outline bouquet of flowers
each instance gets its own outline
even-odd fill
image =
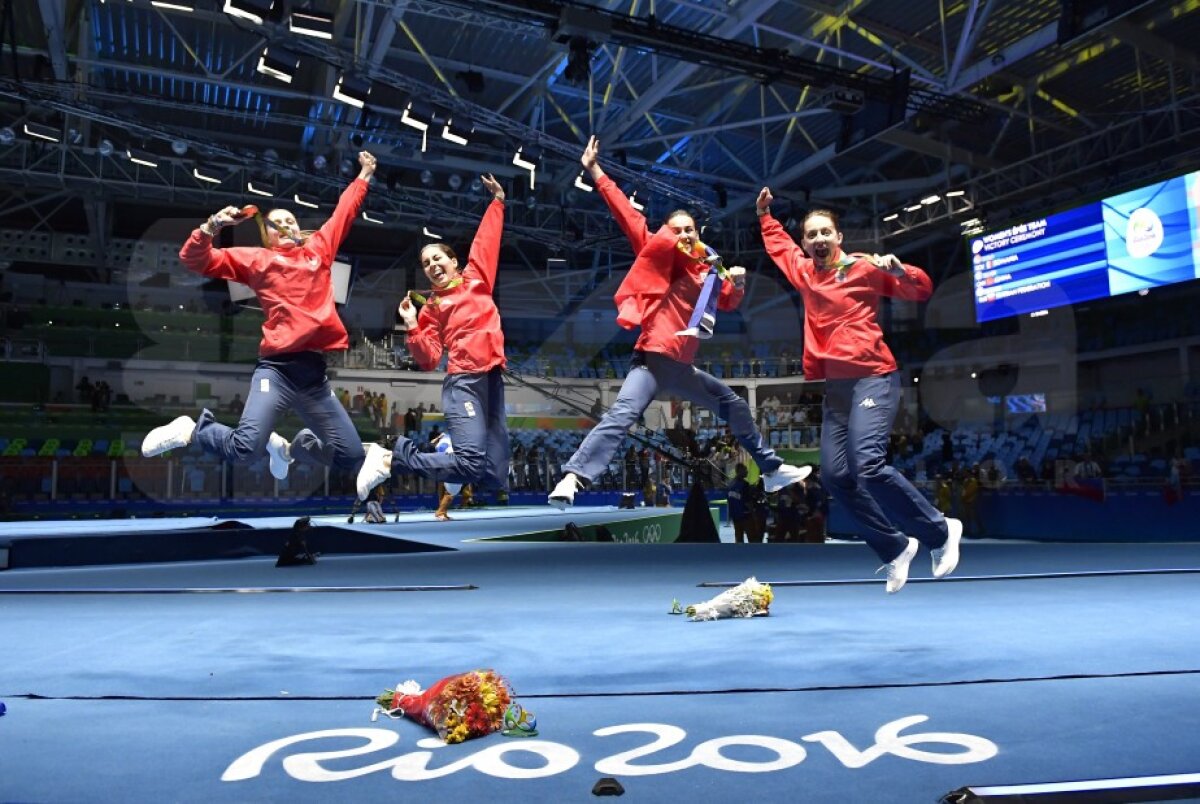
[[[422,690],[417,681],[406,681],[394,690],[389,689],[375,699],[388,715],[406,717],[434,729],[445,743],[451,744],[486,735],[506,727],[505,715],[513,701],[513,693],[507,680],[489,668],[444,677],[427,690]]]
[[[722,592],[707,602],[687,606],[685,611],[691,621],[712,620],[737,617],[767,616],[773,597],[773,592],[769,584],[758,582],[753,576],[745,581]]]

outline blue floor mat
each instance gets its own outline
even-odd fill
[[[930,581],[927,556],[914,563],[914,580],[899,595],[885,595],[871,552],[863,545],[667,545],[474,543],[470,549],[388,556],[323,557],[315,566],[276,569],[270,559],[0,572],[0,645],[4,645],[0,695],[10,712],[0,719],[0,800],[329,801],[398,794],[406,800],[588,801],[596,778],[617,776],[631,799],[725,801],[760,795],[808,801],[930,801],[965,784],[992,784],[1196,771],[1200,760],[1200,635],[1192,614],[1200,608],[1200,545],[1115,545],[967,544],[954,582]],[[461,746],[422,748],[427,733],[411,722],[370,722],[373,696],[409,677],[429,685],[443,676],[481,667],[501,671],[538,718],[546,757],[520,748],[522,741],[493,736]],[[697,623],[669,614],[672,601],[701,602],[721,590],[698,585],[752,577],[780,583],[770,617]],[[366,730],[278,751],[243,781],[220,781],[231,762],[257,747],[309,731]],[[968,734],[996,748],[954,765],[955,742],[928,745],[919,757],[895,746],[929,731]],[[341,751],[318,764],[347,772],[383,762],[376,771],[324,782],[304,781],[314,762],[284,756]],[[403,780],[391,776],[394,758],[424,749],[431,769],[475,759],[434,779],[416,780],[417,758],[401,762]],[[880,728],[917,715],[890,750],[864,755]],[[406,585],[458,585],[462,591],[387,591]],[[103,588],[157,590],[135,594],[61,594]],[[622,765],[613,757],[653,743],[659,747]],[[1126,569],[1138,573],[1030,578],[1060,572],[1111,573]],[[364,739],[392,740],[400,741],[366,751]],[[180,593],[184,588],[244,591]]]

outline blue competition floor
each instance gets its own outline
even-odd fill
[[[802,545],[522,543],[463,541],[481,535],[542,529],[534,517],[461,514],[461,533],[414,520],[403,522],[404,538],[456,549],[380,556],[324,556],[313,566],[276,569],[272,558],[0,572],[0,698],[9,710],[0,720],[0,801],[359,801],[388,796],[401,800],[588,801],[599,777],[616,777],[634,802],[681,796],[700,803],[765,798],[819,802],[931,802],[959,787],[1200,771],[1200,627],[1200,545],[968,544],[954,578],[931,582],[925,555],[914,564],[914,579],[899,595],[886,596],[869,549],[857,544]],[[444,747],[414,722],[371,719],[374,695],[410,677],[428,685],[446,675],[487,666],[509,677],[521,702],[538,715],[539,738],[519,741],[497,735]],[[701,583],[735,583],[751,575],[776,584],[772,614],[763,618],[697,623],[668,614],[672,601],[699,603],[721,590]],[[287,593],[170,593],[175,589],[298,589]],[[463,591],[403,592],[384,588],[434,585],[475,586]],[[131,594],[82,593],[101,589],[156,591]]]

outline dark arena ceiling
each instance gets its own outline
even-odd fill
[[[2,0],[3,52],[0,80],[0,224],[134,236],[156,215],[197,216],[225,203],[245,202],[247,182],[257,179],[283,204],[301,193],[326,206],[335,199],[357,149],[372,150],[383,165],[371,202],[379,225],[365,247],[385,249],[397,232],[418,232],[427,225],[472,227],[485,201],[473,179],[483,171],[501,176],[518,211],[509,225],[514,238],[552,250],[582,248],[615,235],[603,204],[577,184],[579,154],[590,133],[600,136],[603,166],[654,215],[687,206],[724,238],[753,222],[752,199],[769,184],[785,213],[818,205],[841,211],[846,227],[890,248],[956,237],[972,217],[996,224],[1144,179],[1194,169],[1200,161],[1200,101],[1197,94],[1200,0],[826,0],[461,0]],[[538,158],[533,172],[513,162],[517,150]],[[370,87],[362,108],[346,101]]]

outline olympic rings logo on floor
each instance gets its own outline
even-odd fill
[[[401,739],[397,732],[376,728],[348,728],[307,732],[269,742],[242,755],[229,765],[220,779],[228,783],[258,778],[273,755],[309,741],[360,739],[367,742],[356,747],[337,750],[288,754],[282,758],[282,769],[293,779],[308,782],[338,782],[386,771],[397,781],[423,781],[444,777],[469,768],[489,776],[514,780],[545,778],[569,771],[582,761],[578,751],[560,743],[535,739],[495,744],[440,767],[429,767],[435,750],[447,747],[439,740],[428,736],[415,744],[423,749],[356,768],[328,769],[323,762],[361,756],[391,748]],[[616,776],[646,776],[678,772],[695,766],[736,773],[760,773],[787,770],[805,761],[807,748],[791,740],[763,735],[743,734],[709,739],[697,745],[685,759],[657,764],[634,763],[686,740],[686,730],[668,724],[638,723],[599,728],[592,733],[600,737],[629,733],[648,733],[656,738],[644,745],[600,759],[593,766],[598,773]],[[999,753],[996,745],[983,737],[955,732],[928,732],[900,735],[905,729],[928,721],[927,715],[913,715],[886,723],[876,731],[874,744],[861,751],[836,730],[820,731],[801,737],[802,742],[820,744],[848,769],[862,768],[885,755],[931,764],[956,765],[984,762]],[[732,759],[721,752],[732,745],[763,749],[769,756],[762,760]],[[535,768],[527,758],[520,765],[507,762],[507,755],[520,753],[539,757],[542,764]],[[939,745],[959,749],[952,751],[930,750]]]

